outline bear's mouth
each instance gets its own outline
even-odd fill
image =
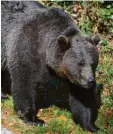
[[[80,85],[84,88],[87,89],[91,88],[87,85]]]
[[[84,85],[79,82],[80,81],[75,81],[71,79],[72,80],[70,80],[72,84],[77,85],[81,87],[87,89],[85,90],[89,90],[91,87],[91,86],[86,84]]]
[[[95,88],[95,84],[89,84],[85,85],[82,85],[82,87],[85,87],[83,88],[88,89]]]

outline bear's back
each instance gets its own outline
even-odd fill
[[[3,37],[2,40],[5,36],[6,38],[6,35],[10,30],[15,28],[17,26],[24,23],[26,21],[27,23],[27,19],[30,18],[32,19],[36,14],[42,14],[40,13],[44,11],[44,8],[46,11],[46,7],[45,7],[39,3],[37,2],[28,2],[22,1],[24,2],[18,1],[20,2],[14,1],[2,1],[1,4],[1,28]]]
[[[2,42],[2,63],[5,64],[6,64],[7,49],[8,51],[10,50],[11,52],[11,48],[15,48],[15,42],[19,41],[18,42],[19,49],[21,49],[23,42],[28,40],[29,38],[30,43],[28,44],[38,44],[38,48],[42,48],[42,44],[50,44],[47,42],[52,42],[52,40],[57,38],[63,31],[70,26],[75,25],[73,20],[67,13],[60,9],[54,8],[48,8],[44,6],[37,2],[29,2],[25,1],[21,2],[13,1],[14,2],[7,1],[3,1],[1,4],[2,9],[1,7],[2,15],[1,20]],[[31,48],[33,46],[28,46],[27,44],[27,48],[25,51]],[[9,48],[6,49],[7,45]],[[5,60],[4,58],[5,56]]]

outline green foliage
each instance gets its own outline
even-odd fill
[[[104,20],[104,24],[107,28],[108,29],[110,30],[108,32],[113,34],[113,6],[109,5],[108,4],[107,8],[105,8],[99,9],[99,12],[102,20]]]
[[[92,24],[89,20],[88,16],[85,16],[82,22],[80,23],[79,24],[80,29],[85,33],[88,33],[86,34],[91,35],[92,31]]]
[[[108,45],[108,41],[107,40],[103,40],[103,44],[104,46]]]
[[[83,1],[77,2],[79,1],[72,1],[56,0],[53,0],[49,1],[43,1],[44,4],[48,6],[53,6],[61,8],[69,12],[72,16],[72,17],[76,17],[77,15],[77,18],[74,18],[77,20],[77,24],[78,24],[80,28],[83,32],[88,34],[91,35],[91,33],[97,32],[102,33],[106,32],[110,34],[113,34],[113,4],[108,4],[110,5],[103,6],[103,2],[101,1],[92,1],[94,2],[87,1]],[[74,13],[73,9],[80,7],[80,12]],[[95,30],[96,28],[96,32]]]
[[[68,134],[70,130],[70,125],[69,121],[67,122],[68,121],[63,121],[56,118],[55,118],[51,120],[48,125],[50,126],[50,128],[49,132],[58,133],[64,134]]]
[[[53,106],[54,107],[54,111],[52,111],[53,114],[57,116],[61,116],[61,115],[65,116],[69,118],[71,118],[72,114],[71,116],[71,113],[66,110],[61,110],[60,108]]]
[[[113,114],[110,120],[110,125],[112,128],[113,123]]]
[[[14,106],[13,101],[11,96],[8,96],[8,100],[7,98],[4,102],[4,99],[2,102],[2,106],[1,104],[2,108],[5,107],[11,107],[9,108],[14,109]]]
[[[81,29],[82,31],[83,29],[86,33],[89,32],[95,32],[95,28],[96,29],[98,30],[96,32],[102,33],[105,32],[112,34],[111,33],[113,34],[113,7],[112,5],[108,5],[105,9],[104,7],[103,9],[102,2],[98,1],[95,2],[84,2],[81,4],[86,11],[86,13],[81,15],[85,16],[84,17],[84,19],[81,19],[80,23],[79,21],[79,25]],[[83,24],[85,24],[85,26],[84,26]],[[85,27],[85,29],[83,28]]]
[[[104,99],[105,102],[108,106],[112,106],[112,102],[111,104],[112,101],[110,96],[106,96]]]

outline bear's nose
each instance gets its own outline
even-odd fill
[[[94,86],[95,82],[95,81],[94,77],[89,77],[88,82],[88,83],[90,86]]]

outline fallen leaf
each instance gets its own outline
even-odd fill
[[[62,120],[66,121],[67,120],[65,116],[60,116],[59,119]]]

